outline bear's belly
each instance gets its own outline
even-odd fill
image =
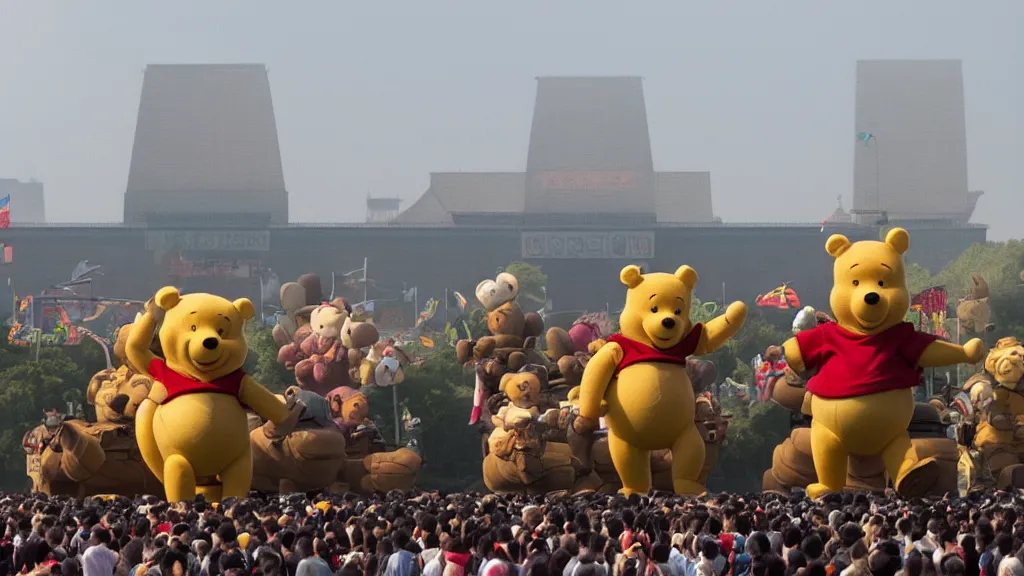
[[[181,396],[157,408],[153,422],[154,438],[164,459],[174,454],[182,455],[191,463],[197,476],[214,476],[236,459],[246,450],[251,450],[246,415],[238,400],[234,396],[212,393],[195,393]]]
[[[669,364],[641,363],[624,368],[611,383],[605,396],[608,406],[606,421],[609,427],[618,436],[633,445],[646,450],[668,449],[687,426],[694,426],[695,399],[692,386],[684,366]]]
[[[842,439],[849,453],[859,455],[877,455],[893,439],[901,434],[905,434],[913,416],[915,402],[912,388],[906,388],[852,398],[830,399],[812,396],[811,407],[813,420],[831,430]]]

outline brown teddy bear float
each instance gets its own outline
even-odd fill
[[[997,484],[992,488],[1007,489],[1024,488],[1024,427],[1020,424],[1024,416],[1024,350],[1024,346],[1014,337],[999,339],[986,357],[983,370],[971,377],[963,386],[962,391],[968,395],[977,422],[970,422],[975,428],[971,444],[979,454],[979,465],[985,467]]]
[[[120,367],[102,370],[92,377],[87,388],[87,400],[95,409],[97,421],[92,423],[74,419],[64,419],[47,431],[45,424],[30,433],[47,440],[27,453],[27,472],[33,483],[33,490],[50,494],[60,494],[82,497],[92,494],[112,493],[127,494],[163,494],[162,486],[143,461],[135,439],[134,424],[136,409],[152,388],[152,380],[134,370],[127,362],[124,345],[131,328],[130,324],[118,329],[114,346],[114,356],[122,363]],[[154,342],[153,349],[159,351],[158,343]]]
[[[309,326],[311,312],[325,301],[322,289],[321,281],[318,275],[310,273],[302,275],[296,282],[285,283],[280,289],[280,301],[282,312],[276,318],[277,322],[273,330],[274,338],[279,347],[295,342],[303,336],[299,331]],[[331,302],[342,305],[351,314],[351,309],[344,305],[344,300],[339,298]]]
[[[991,321],[992,312],[989,300],[989,287],[983,277],[976,273],[971,275],[972,285],[969,295],[958,300],[956,311],[961,330],[975,334],[980,334],[993,331],[996,327]]]
[[[407,448],[386,452],[371,429],[360,429],[370,413],[368,403],[364,394],[346,386],[330,391],[325,398],[312,392],[293,387],[287,390],[284,399],[304,406],[302,416],[279,427],[250,415],[250,437],[253,448],[253,488],[260,491],[285,493],[326,489],[334,493],[353,492],[363,494],[412,489],[423,461],[415,451]]]
[[[376,343],[379,338],[379,333],[372,323],[353,321],[344,301],[337,299],[330,303],[322,303],[311,312],[309,324],[298,329],[295,334],[296,341],[282,346],[278,353],[278,361],[294,371],[297,383],[302,388],[316,392],[322,395],[339,386],[360,388],[360,381],[352,378],[352,369],[360,367],[363,357],[362,349]]]
[[[581,474],[578,459],[573,457],[570,447],[565,441],[568,411],[561,410],[558,401],[549,394],[547,369],[540,365],[527,365],[515,373],[507,373],[501,378],[500,392],[490,398],[489,416],[491,431],[487,438],[488,447],[483,462],[483,474],[485,485],[494,492],[503,493],[515,492],[538,495],[559,491],[583,492],[598,490],[601,480],[592,472]]]

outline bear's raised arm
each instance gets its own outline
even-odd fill
[[[151,349],[157,326],[162,318],[164,312],[177,304],[180,299],[180,294],[176,287],[164,287],[159,290],[153,298],[145,304],[144,313],[132,324],[125,343],[125,352],[129,364],[141,373],[150,376],[150,364],[156,357]]]
[[[747,314],[747,306],[742,302],[737,301],[729,305],[724,314],[709,321],[704,327],[695,355],[699,356],[712,353],[720,348],[731,338],[737,334],[744,324]]]

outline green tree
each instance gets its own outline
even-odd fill
[[[788,412],[773,403],[750,405],[735,399],[723,399],[723,410],[732,415],[725,439],[720,448],[719,459],[708,480],[708,487],[715,491],[742,492],[760,491],[764,472],[771,468],[773,451],[790,433]]]
[[[531,304],[536,304],[542,307],[546,302],[545,289],[547,285],[548,279],[540,267],[525,262],[518,261],[510,263],[504,271],[516,277],[519,282],[520,292],[520,299],[525,300]],[[529,309],[530,305],[525,307]]]
[[[421,419],[420,440],[425,462],[419,477],[419,487],[432,490],[459,491],[482,489],[482,455],[480,438],[475,429],[467,425],[472,406],[474,386],[473,377],[455,361],[454,347],[442,346],[432,352],[415,349],[409,350],[413,357],[430,352],[421,364],[408,367],[406,380],[397,387],[398,402],[414,416]],[[366,393],[370,401],[372,417],[386,439],[390,442],[394,440],[394,416],[392,390],[371,387]]]
[[[907,282],[907,287],[911,294],[918,294],[927,289],[936,286],[936,282],[932,275],[927,268],[915,263],[911,263],[905,267]]]
[[[246,337],[249,350],[244,367],[247,373],[270,390],[276,393],[283,393],[285,389],[295,384],[294,374],[277,361],[279,347],[273,337],[272,328],[254,323],[249,323],[246,327]]]
[[[44,410],[57,409],[67,413],[67,401],[83,403],[88,382],[92,374],[106,367],[101,349],[90,342],[80,346],[44,348],[40,351],[38,362],[34,361],[34,350],[11,345],[3,339],[0,343],[0,422],[4,422],[0,430],[0,489],[19,490],[28,488],[22,439],[27,431],[41,423]]]

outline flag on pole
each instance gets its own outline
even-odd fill
[[[0,199],[0,229],[5,229],[10,227],[10,194]]]
[[[417,286],[416,288],[415,286],[403,292],[404,301],[407,303],[412,303],[416,298],[418,294]]]
[[[448,291],[447,294],[448,298],[447,307],[457,309],[460,313],[464,313],[468,304],[466,298],[457,291]]]
[[[875,137],[869,132],[860,132],[857,136],[860,141],[866,144]]]

